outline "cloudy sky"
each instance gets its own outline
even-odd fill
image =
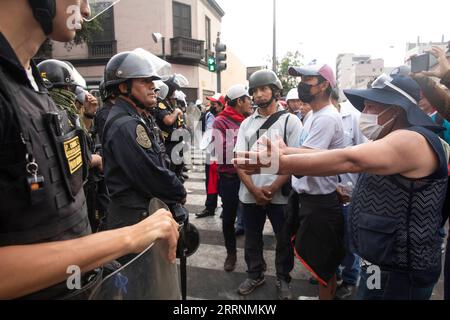
[[[440,41],[443,34],[446,41],[450,40],[450,0],[409,1],[403,0],[308,0],[277,0],[277,55],[282,56],[285,52],[298,50],[304,54],[306,62],[316,59],[329,63],[334,69],[336,57],[339,53],[370,54],[374,58],[384,58],[386,67],[402,65],[405,56],[406,42],[416,42],[419,35],[421,42]],[[226,13],[222,25],[222,41],[231,48],[246,66],[266,65],[272,54],[272,10],[273,0],[216,0]]]

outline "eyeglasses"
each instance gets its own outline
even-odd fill
[[[386,87],[387,86],[396,91],[408,99],[413,103],[417,105],[417,101],[413,98],[410,95],[400,88],[391,83],[393,79],[390,76],[385,74],[381,74],[378,78],[374,80],[371,86],[373,88],[378,89],[382,89]]]

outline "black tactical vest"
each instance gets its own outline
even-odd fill
[[[442,224],[442,208],[446,194],[447,182],[447,163],[442,146],[437,136],[429,130],[419,127],[413,127],[408,129],[422,134],[428,141],[433,148],[439,159],[439,167],[433,175],[420,179],[408,179],[399,175],[385,176],[364,173],[360,175],[354,192],[349,215],[350,242],[354,252],[366,260],[388,270],[405,271],[415,271],[428,270],[437,266],[440,262],[441,251],[440,247],[441,241],[438,232]]]
[[[15,114],[12,134],[8,134],[0,145],[0,246],[45,242],[79,237],[90,232],[87,217],[84,192],[82,186],[87,173],[86,142],[82,130],[67,130],[67,117],[59,111],[46,92],[37,93],[33,89],[17,83],[10,75],[0,68],[0,106],[5,114]],[[21,137],[21,133],[26,132],[35,162],[38,166],[37,174],[42,180],[39,189],[32,191],[29,183],[31,176],[27,171],[26,155],[28,150]],[[20,108],[19,112],[14,112],[11,108]],[[50,128],[51,118],[55,126]],[[60,135],[51,135],[56,130]],[[17,121],[18,116],[21,120]]]

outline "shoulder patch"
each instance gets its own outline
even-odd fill
[[[140,124],[138,124],[136,128],[136,136],[137,134],[136,142],[142,147],[146,149],[150,149],[152,146],[152,144],[147,132],[144,127]]]
[[[165,110],[167,108],[164,103],[160,102],[158,105],[158,108],[162,110]]]

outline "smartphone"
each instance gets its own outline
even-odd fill
[[[437,60],[432,54],[428,53],[425,53],[411,57],[411,71],[412,73],[416,73],[424,71],[428,71],[433,66],[437,63]]]

